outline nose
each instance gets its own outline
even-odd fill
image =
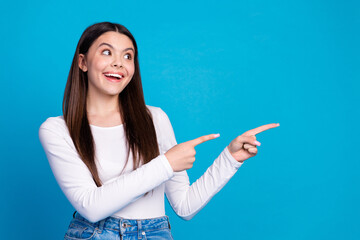
[[[114,67],[118,67],[119,68],[123,67],[122,61],[121,57],[119,57],[115,56],[111,65]]]

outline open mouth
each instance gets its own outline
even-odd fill
[[[108,80],[113,81],[120,81],[123,77],[124,79],[124,75],[120,74],[112,73],[104,73],[105,76]]]

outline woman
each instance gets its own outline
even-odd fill
[[[165,113],[159,108],[145,105],[142,89],[138,59],[138,49],[134,38],[124,26],[107,22],[101,22],[88,27],[82,35],[77,46],[66,85],[63,104],[63,116],[48,118],[40,127],[39,136],[56,179],[62,190],[77,212],[74,215],[64,239],[124,239],[153,238],[172,239],[169,222],[164,209],[164,192],[176,214],[185,219],[191,219],[230,179],[245,160],[255,155],[260,144],[256,139],[255,135],[260,132],[278,126],[278,124],[268,124],[244,133],[231,142],[202,176],[190,186],[186,170],[191,168],[195,159],[195,146],[203,142],[216,138],[219,134],[211,134],[177,145],[170,121]]]

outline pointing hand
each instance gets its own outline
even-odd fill
[[[219,134],[209,134],[211,135],[206,135],[186,142],[176,145],[166,152],[165,155],[174,171],[175,172],[181,171],[192,168],[193,164],[195,160],[195,153],[196,155],[195,146],[196,146],[207,141],[214,139],[220,136]]]
[[[256,141],[256,134],[260,133],[269,129],[274,128],[279,126],[279,124],[271,123],[273,124],[270,124],[264,125],[248,131],[237,137],[228,145],[228,150],[237,161],[242,162],[246,160],[251,157],[255,156],[257,153],[257,147],[255,146],[260,146],[260,142]]]

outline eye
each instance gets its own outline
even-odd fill
[[[124,55],[124,58],[130,60],[132,59],[132,55],[129,53],[128,53]]]
[[[105,55],[110,55],[111,54],[110,50],[105,50],[101,52]]]

